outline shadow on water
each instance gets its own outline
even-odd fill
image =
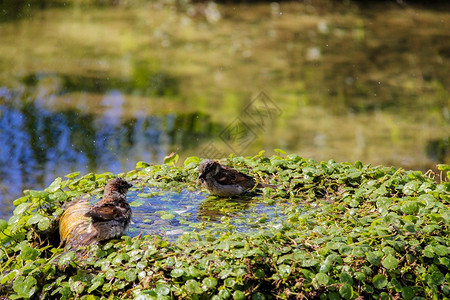
[[[30,74],[23,77],[22,82],[29,87],[35,87],[44,79],[52,78],[58,81],[59,95],[75,92],[92,93],[106,93],[115,90],[125,94],[136,94],[144,96],[173,96],[178,94],[178,79],[170,75],[163,71],[159,70],[152,71],[145,67],[136,66],[132,77],[128,79],[94,76],[80,76],[63,74],[41,73]]]
[[[449,137],[441,139],[430,140],[427,144],[426,149],[427,155],[434,160],[440,162],[450,161],[450,135]]]
[[[137,161],[160,162],[166,154],[178,148],[190,149],[217,131],[218,125],[212,124],[208,115],[197,113],[157,115],[125,119],[117,118],[107,112],[101,115],[86,114],[73,109],[55,112],[43,107],[38,101],[22,101],[28,97],[19,92],[15,92],[5,89],[0,89],[0,139],[2,143],[0,150],[0,175],[2,179],[0,189],[0,217],[8,215],[12,209],[11,200],[19,197],[24,188],[42,187],[52,182],[54,178],[74,171],[89,172],[102,172],[109,171],[118,173],[134,169]]]

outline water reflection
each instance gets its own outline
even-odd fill
[[[21,101],[27,98],[23,93],[2,88],[0,92],[0,139],[2,143],[0,150],[0,200],[1,206],[0,217],[4,216],[12,210],[11,200],[17,198],[24,188],[41,187],[51,183],[56,176],[62,176],[73,171],[90,172],[103,172],[108,171],[116,173],[134,169],[136,161],[160,162],[166,154],[175,149],[189,149],[210,136],[217,126],[210,123],[208,115],[196,113],[156,115],[124,119],[122,115],[124,102],[120,93],[112,91],[103,96],[104,113],[100,115],[86,114],[74,109],[55,112],[46,108],[36,100]],[[210,126],[202,126],[207,122]]]

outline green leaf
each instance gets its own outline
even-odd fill
[[[202,282],[204,286],[208,289],[211,289],[217,286],[218,282],[216,281],[218,280],[212,277],[206,277],[208,278],[204,278]]]
[[[15,278],[16,278],[19,273],[19,270],[15,269],[8,273],[3,273],[5,274],[0,275],[0,284],[2,284],[2,285],[8,282],[9,282]]]
[[[94,277],[87,291],[89,293],[91,293],[99,287],[104,284],[104,279],[103,275],[96,275],[98,276]]]
[[[395,256],[388,254],[384,259],[382,263],[383,267],[390,270],[393,269],[397,268],[399,261],[399,260],[394,257]]]
[[[160,284],[156,286],[155,290],[157,294],[158,295],[160,296],[169,295],[170,291],[170,287],[168,285],[164,285]]]
[[[435,255],[435,253],[434,253],[432,245],[427,245],[423,250],[423,255],[429,258],[433,258]]]
[[[421,184],[421,182],[416,180],[406,183],[405,186],[403,188],[403,193],[406,195],[412,195],[416,192],[417,192]]]
[[[238,290],[234,292],[233,295],[233,299],[236,300],[244,300],[245,298],[245,294],[241,291]]]
[[[16,207],[14,211],[14,215],[17,216],[22,216],[27,209],[31,206],[31,203],[27,202],[25,203],[23,203]]]
[[[411,233],[415,233],[417,231],[415,225],[411,223],[405,223],[404,227],[407,231]]]
[[[281,149],[275,148],[277,149],[274,149],[275,152],[283,155],[286,154],[287,154],[287,152]]]
[[[35,293],[37,285],[37,280],[32,276],[23,277],[25,276],[20,276],[14,281],[13,286],[14,291],[18,294],[18,296],[25,298],[29,298]]]
[[[279,269],[279,273],[281,277],[281,278],[286,279],[289,277],[291,269],[289,265],[281,265],[277,268]]]
[[[446,257],[441,257],[439,260],[440,264],[441,264],[447,267],[448,268],[450,268],[450,259]]]
[[[231,297],[231,293],[227,290],[229,289],[223,288],[225,289],[221,289],[218,294],[221,299],[229,299]]]
[[[437,166],[438,170],[443,171],[450,171],[450,165],[444,164],[438,164]]]
[[[149,166],[151,166],[147,163],[142,161],[140,161],[136,163],[136,169],[143,169]]]
[[[185,273],[183,269],[179,268],[175,269],[174,268],[171,272],[171,276],[177,278],[183,276]]]
[[[124,275],[124,279],[129,282],[134,282],[136,279],[137,278],[136,271],[135,269],[130,269],[126,270]]]
[[[135,200],[130,203],[128,204],[132,207],[138,207],[142,206],[145,202],[142,200]]]
[[[254,300],[266,300],[266,299],[265,295],[259,292],[258,292],[254,294],[253,294],[251,299]]]
[[[177,162],[179,158],[179,155],[174,153],[173,151],[171,154],[165,157],[164,158],[164,164],[169,165],[175,165]]]
[[[77,172],[70,173],[64,176],[65,177],[71,179],[72,179],[80,175],[80,172],[79,171]]]
[[[261,278],[265,278],[265,273],[263,269],[257,269],[254,273],[255,277],[261,279]]]
[[[256,155],[251,159],[255,159],[263,156],[263,154],[267,151],[264,150],[260,150],[262,151],[259,151],[257,155]]]
[[[79,280],[75,280],[71,281],[73,277],[69,280],[70,290],[77,294],[81,294],[84,290],[86,285],[87,284]]]
[[[193,279],[190,279],[186,281],[185,286],[187,290],[188,291],[192,294],[200,294],[204,291],[201,288],[201,287],[200,283]]]
[[[37,214],[37,213],[33,215],[28,219],[26,224],[29,225],[35,224],[39,222],[40,220],[44,218],[44,216],[40,214]]]
[[[317,273],[315,277],[315,278],[319,284],[320,285],[327,285],[329,281],[329,279],[330,279],[328,275],[324,273]]]
[[[379,289],[383,289],[387,284],[387,279],[385,275],[381,274],[378,274],[374,276],[372,282],[375,288]]]
[[[200,162],[200,158],[196,156],[191,156],[187,158],[186,158],[184,162],[184,165],[185,167],[192,163],[197,164],[201,163]]]
[[[166,220],[170,220],[175,218],[175,215],[170,213],[165,214],[161,215],[161,219]]]
[[[45,217],[41,219],[38,224],[38,229],[42,231],[44,231],[48,229],[51,224],[50,219],[46,217]]]
[[[189,266],[188,270],[189,274],[189,276],[197,278],[198,276],[199,278],[201,274],[199,270],[193,266]]]
[[[346,283],[339,289],[339,294],[345,299],[350,299],[352,298],[353,290],[352,286],[350,284]]]
[[[422,231],[428,234],[429,234],[435,231],[438,231],[442,228],[438,225],[435,224],[431,225],[427,225],[422,228]]]
[[[379,266],[381,262],[381,255],[377,252],[368,252],[366,255],[366,257],[369,262],[370,263],[375,266]]]
[[[435,271],[430,274],[427,274],[426,277],[426,283],[431,287],[437,286],[442,284],[445,280],[445,279],[444,275],[440,272],[439,271]]]
[[[432,248],[434,253],[438,255],[439,256],[447,256],[450,252],[449,248],[443,245],[433,245]]]
[[[44,190],[49,193],[54,193],[59,190],[61,189],[61,185],[62,179],[59,177],[58,177]]]
[[[236,283],[236,280],[234,278],[228,277],[230,278],[225,279],[224,283],[226,287],[233,288]]]
[[[362,272],[355,272],[354,276],[356,280],[363,282],[365,282],[366,278],[366,275]]]
[[[58,265],[61,266],[65,266],[67,265],[74,260],[75,256],[75,254],[72,250],[61,255],[60,259],[59,257]]]
[[[29,193],[32,198],[44,199],[45,198],[49,195],[48,192],[45,191],[31,190],[30,189]]]
[[[405,213],[403,214],[408,214],[413,215],[417,214],[418,210],[419,210],[419,206],[417,201],[407,201],[407,202],[403,204],[400,208],[401,212]]]
[[[26,202],[31,198],[29,197],[31,196],[28,195],[24,196],[13,201],[13,205],[17,207],[19,205]]]
[[[0,219],[0,232],[4,231],[8,226],[8,222],[6,220]]]
[[[415,294],[413,288],[409,286],[403,286],[402,289],[401,293],[403,298],[406,300],[409,300],[413,298]]]
[[[341,282],[343,283],[347,283],[351,285],[353,284],[353,280],[351,275],[350,274],[346,272],[342,272],[339,277]]]
[[[21,253],[24,260],[35,260],[39,254],[39,251],[27,245],[26,245],[22,247]]]

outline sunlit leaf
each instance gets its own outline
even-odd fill
[[[317,281],[320,285],[327,285],[329,281],[329,276],[327,274],[323,273],[317,273],[315,277]]]
[[[6,220],[0,219],[0,232],[4,231],[7,227],[8,226],[8,222]]]
[[[50,184],[51,185],[44,190],[49,193],[53,193],[57,191],[61,188],[61,184],[62,180],[60,177],[58,177]]]
[[[25,276],[20,276],[14,280],[13,287],[14,291],[18,294],[18,296],[25,298],[29,298],[35,293],[36,289],[37,280],[32,276],[28,276],[24,277]]]
[[[177,162],[179,158],[179,155],[174,152],[171,153],[171,154],[165,157],[164,158],[164,164],[169,165],[175,165]]]
[[[391,255],[387,255],[383,260],[382,265],[387,269],[395,269],[397,266],[399,262],[399,260],[394,257],[396,256]]]
[[[147,167],[150,166],[148,163],[141,161],[140,161],[136,163],[136,169],[142,169]]]
[[[64,176],[65,177],[71,179],[72,179],[80,175],[80,172],[79,171],[77,172],[70,173]]]
[[[128,204],[132,207],[138,207],[142,206],[145,202],[142,200],[135,200],[133,201]]]
[[[197,164],[201,163],[200,162],[200,158],[196,156],[191,156],[187,158],[186,158],[184,162],[184,166],[187,166],[192,163]]]

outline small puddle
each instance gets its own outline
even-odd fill
[[[265,217],[269,219],[276,215],[276,204],[265,204],[262,196],[255,197],[245,196],[237,198],[221,198],[211,197],[202,192],[183,190],[179,192],[163,190],[156,188],[143,187],[143,189],[128,192],[127,196],[128,200],[132,206],[133,216],[128,235],[132,237],[139,235],[158,235],[173,241],[186,231],[192,231],[193,227],[189,225],[202,222],[221,223],[222,217],[225,216],[231,217],[231,224],[236,225],[236,231],[240,231],[247,232],[259,226],[256,220]]]

